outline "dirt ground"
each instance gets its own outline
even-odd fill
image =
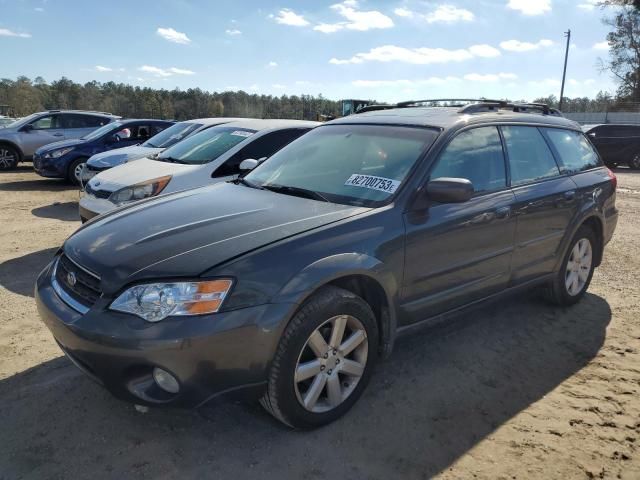
[[[220,401],[197,411],[153,410],[141,415],[130,405],[116,400],[82,374],[64,358],[37,315],[32,292],[34,280],[66,237],[77,228],[77,189],[36,176],[28,163],[17,171],[0,173],[0,479],[205,478],[385,479],[398,478],[486,479],[617,478],[640,480],[640,173],[618,169],[620,219],[616,235],[606,250],[604,264],[596,271],[589,295],[578,305],[569,309],[553,308],[534,295],[524,295],[480,310],[451,324],[400,341],[393,356],[379,366],[364,396],[343,420],[314,432],[292,432],[271,419],[259,406]]]

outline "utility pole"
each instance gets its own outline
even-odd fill
[[[564,90],[565,84],[567,65],[569,51],[570,45],[571,31],[570,29],[564,33],[565,37],[567,38],[565,55],[564,66],[561,89],[559,104],[559,110],[562,111],[563,105]]]

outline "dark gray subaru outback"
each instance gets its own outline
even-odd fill
[[[354,115],[325,124],[299,138],[239,180],[168,195],[123,208],[88,223],[71,236],[36,281],[38,312],[72,362],[119,397],[141,405],[198,406],[217,396],[230,393],[256,396],[277,419],[293,427],[314,427],[333,421],[350,409],[363,392],[378,358],[390,353],[398,335],[418,325],[427,325],[497,295],[543,283],[556,304],[571,305],[583,296],[616,226],[615,179],[577,125],[543,106],[482,102],[464,106],[427,108],[415,103]]]

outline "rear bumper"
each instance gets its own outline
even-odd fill
[[[219,395],[230,394],[253,397],[261,394],[267,381],[268,369],[279,340],[280,327],[295,306],[288,304],[269,304],[234,311],[196,317],[171,317],[157,323],[149,323],[137,317],[108,310],[108,300],[100,299],[84,316],[64,303],[50,285],[51,265],[40,274],[37,281],[35,295],[39,314],[64,352],[79,368],[101,384],[115,396],[129,402],[152,406],[196,407]],[[180,383],[180,393],[171,394],[161,389],[153,380],[152,373],[154,367],[159,367],[171,373]]]

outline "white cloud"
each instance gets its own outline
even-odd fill
[[[394,27],[393,19],[377,10],[367,11],[357,10],[358,2],[354,0],[347,0],[341,3],[335,4],[330,7],[346,20],[335,23],[321,23],[315,26],[314,30],[324,33],[334,33],[344,29],[360,31],[365,31],[375,29],[384,29]]]
[[[519,11],[523,14],[531,16],[544,14],[551,11],[551,0],[509,0],[507,4],[507,8]]]
[[[592,47],[593,49],[597,50],[608,51],[610,47],[608,41],[602,41],[604,42],[599,42],[594,44]]]
[[[179,32],[172,28],[167,28],[159,27],[155,33],[168,41],[179,44],[188,44],[192,42],[185,33]]]
[[[469,22],[474,20],[475,16],[471,11],[462,8],[458,8],[451,5],[445,4],[439,6],[432,12],[425,16],[427,23],[446,23]]]
[[[18,33],[8,29],[2,28],[0,28],[0,36],[12,37],[25,38],[31,38],[31,34],[27,33]]]
[[[414,16],[414,12],[410,10],[403,8],[395,8],[394,13],[398,16],[407,18],[411,18]]]
[[[287,9],[286,8],[280,10],[276,16],[272,14],[268,16],[273,19],[278,23],[284,25],[297,26],[306,26],[310,23],[301,15],[296,14],[293,10]]]
[[[345,28],[343,23],[330,24],[324,23],[322,23],[317,25],[312,28],[317,31],[319,31],[323,33],[334,33]]]
[[[138,68],[138,70],[143,72],[152,74],[158,77],[169,77],[173,75],[195,75],[195,72],[190,70],[171,67],[167,69],[163,69],[159,67],[145,65]]]
[[[381,29],[390,28],[394,26],[393,20],[389,17],[378,11],[361,11],[355,10],[356,2],[352,1],[346,1],[341,4],[337,4],[330,6],[334,10],[348,21],[346,25],[347,29],[362,31],[373,29]]]
[[[438,63],[459,62],[471,59],[475,57],[490,57],[500,55],[499,51],[488,45],[475,45],[465,49],[449,50],[441,48],[415,48],[411,49],[392,45],[387,45],[371,49],[369,52],[359,53],[348,59],[343,59],[333,58],[328,62],[335,65],[350,64],[360,64],[369,61],[388,62],[395,61],[412,64],[418,64],[422,65]]]
[[[470,53],[475,56],[479,57],[488,58],[496,57],[501,55],[501,52],[496,48],[486,44],[482,44],[478,45],[474,45],[469,48]]]
[[[37,7],[33,9],[36,11],[39,12],[44,12],[44,8],[40,7]]]
[[[523,52],[536,50],[540,48],[553,46],[554,42],[550,40],[546,39],[542,39],[536,43],[527,42],[523,42],[518,40],[512,40],[504,41],[500,43],[500,47],[504,50],[516,52]]]
[[[96,72],[112,72],[113,70],[112,68],[99,65],[97,65],[94,67]]]
[[[274,61],[270,61],[267,65],[267,67],[272,68],[274,68],[278,66],[278,63]]]
[[[272,88],[281,90],[286,89],[286,85],[280,84],[272,84]]]
[[[582,9],[590,11],[594,10],[601,2],[602,4],[602,0],[583,0],[583,3],[578,4],[577,6]]]
[[[503,80],[515,80],[518,78],[516,74],[510,73],[484,74],[472,73],[464,76],[464,80],[475,82],[497,82]]]
[[[234,36],[241,35],[242,33],[240,30],[236,29],[228,29],[224,31],[227,35]]]

